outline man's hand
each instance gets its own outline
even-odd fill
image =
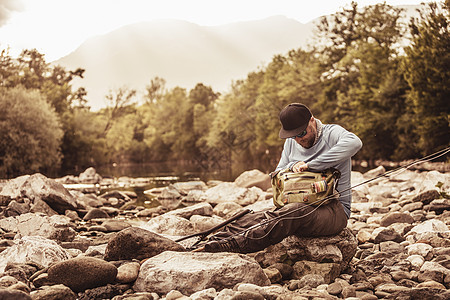
[[[302,172],[308,170],[308,166],[305,162],[301,161],[300,161],[296,163],[295,163],[292,168],[293,173],[294,172],[298,172],[296,173]]]

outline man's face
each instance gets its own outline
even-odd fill
[[[297,143],[303,147],[307,149],[311,148],[312,147],[315,140],[316,135],[317,131],[314,120],[314,118],[311,118],[306,129],[307,133],[305,136],[301,137],[296,137],[294,138]]]

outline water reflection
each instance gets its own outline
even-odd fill
[[[131,182],[132,184],[121,187],[118,184],[109,188],[104,188],[99,192],[103,193],[107,191],[114,190],[131,191],[136,193],[138,197],[137,204],[148,208],[163,205],[152,195],[144,194],[144,191],[156,188],[168,186],[177,182],[195,181],[199,180],[206,183],[211,180],[226,181],[233,181],[241,174],[245,171],[253,169],[258,169],[264,172],[270,172],[270,170],[265,170],[269,167],[248,166],[241,164],[237,164],[228,168],[224,168],[207,170],[198,165],[190,163],[168,162],[162,163],[126,164],[101,166],[96,168],[97,172],[104,178],[117,183],[126,182]]]

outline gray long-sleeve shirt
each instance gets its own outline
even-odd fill
[[[350,217],[351,199],[351,157],[357,153],[362,146],[362,142],[357,136],[338,125],[332,124],[324,124],[322,128],[322,133],[315,144],[311,148],[307,149],[298,144],[295,140],[290,138],[286,139],[280,161],[275,171],[290,168],[298,161],[303,161],[308,164],[309,171],[321,171],[331,167],[338,169],[341,174],[337,187],[337,191],[341,193],[339,199],[343,206],[347,217]]]

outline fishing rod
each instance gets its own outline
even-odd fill
[[[312,206],[317,203],[320,205],[315,206],[313,210],[301,216],[296,217],[292,217],[292,219],[299,219],[307,216],[312,213],[316,210],[325,202],[342,194],[350,191],[355,188],[369,183],[376,180],[384,177],[388,177],[397,172],[401,170],[406,170],[414,165],[434,160],[440,157],[445,155],[450,152],[450,146],[444,149],[434,153],[392,170],[384,172],[384,173],[374,177],[366,180],[342,191],[338,191],[322,199],[314,201],[308,205],[302,206],[298,208],[289,211],[281,215],[262,221],[261,222],[234,234],[230,235],[230,237],[239,235],[243,235],[252,229],[260,227],[273,222],[273,226],[264,236],[256,238],[247,237],[247,238],[256,240],[261,239],[268,235],[276,224],[282,219],[286,220],[290,214],[303,210]],[[225,221],[224,223],[228,224],[237,219],[238,218],[233,218],[233,220],[229,222]],[[197,234],[194,234],[188,237],[199,236],[201,233]],[[214,231],[218,229],[215,225]],[[197,244],[199,241],[191,246],[191,247]],[[203,238],[207,236],[201,237]]]

